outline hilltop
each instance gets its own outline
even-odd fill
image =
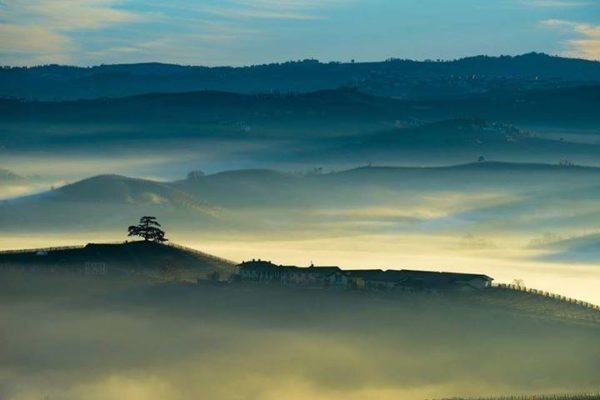
[[[92,243],[82,246],[10,251],[0,252],[0,267],[5,270],[42,272],[54,272],[67,271],[80,273],[86,275],[151,275],[158,276],[165,273],[176,273],[182,276],[199,277],[204,277],[216,272],[225,277],[232,273],[234,264],[230,261],[191,249],[174,245],[169,245],[143,241],[134,241],[114,244]]]
[[[52,65],[33,67],[0,68],[0,97],[10,97],[36,99],[70,99],[126,96],[154,92],[180,92],[206,89],[244,93],[285,92],[306,92],[345,86],[356,86],[368,93],[390,97],[413,98],[458,97],[468,94],[486,92],[520,91],[525,88],[537,88],[567,86],[576,83],[600,81],[600,63],[586,60],[562,58],[536,53],[497,57],[479,56],[450,61],[419,61],[395,59],[380,62],[346,63],[339,62],[323,63],[316,60],[307,60],[240,67],[211,67],[174,65],[155,63],[104,65],[86,68],[70,66]]]

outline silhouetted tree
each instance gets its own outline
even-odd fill
[[[129,226],[128,231],[128,236],[138,236],[142,237],[146,241],[151,241],[161,243],[169,240],[165,238],[165,232],[161,229],[161,225],[157,222],[156,217],[150,216],[143,216],[140,220],[138,225]]]

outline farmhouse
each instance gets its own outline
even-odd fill
[[[312,265],[307,268],[303,268],[292,266],[282,268],[281,282],[283,285],[290,286],[300,286],[320,288],[331,287],[346,288],[351,281],[346,272],[342,271],[338,266],[316,266]]]
[[[442,272],[407,270],[385,270],[377,269],[355,270],[344,270],[335,266],[312,266],[305,268],[294,266],[283,266],[259,259],[245,262],[238,265],[238,277],[241,281],[299,287],[353,289],[371,291],[430,291],[434,292],[456,290],[460,291],[481,290],[491,286],[492,278],[486,275]]]
[[[281,282],[281,274],[282,266],[277,266],[269,261],[261,260],[262,259],[254,260],[243,262],[237,266],[238,275],[242,281],[249,281],[263,283]]]
[[[254,260],[244,262],[238,265],[238,275],[241,281],[246,281],[257,282],[267,284],[275,283],[285,286],[292,286],[318,288],[333,287],[345,288],[349,285],[350,279],[346,272],[342,271],[339,267],[331,266],[316,266],[312,265],[307,268],[303,268],[295,266],[290,266],[276,265],[269,261],[252,259]]]

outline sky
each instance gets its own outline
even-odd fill
[[[435,59],[451,59],[474,55],[520,54],[533,51],[600,60],[600,1],[592,0],[169,0],[0,0],[0,65],[35,65],[53,63],[85,66],[111,63],[156,62],[201,65],[246,65],[312,58],[324,61],[372,61],[390,58]]]

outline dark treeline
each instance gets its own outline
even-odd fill
[[[516,91],[529,88],[547,88],[585,82],[600,82],[600,62],[552,57],[544,54],[532,53],[514,57],[509,56],[495,57],[479,56],[450,61],[419,61],[391,59],[382,62],[346,63],[335,62],[321,63],[316,60],[307,60],[241,67],[218,67],[184,66],[155,63],[116,65],[104,65],[87,68],[54,65],[0,69],[0,97],[12,97],[36,99],[69,99],[125,96],[153,92],[177,92],[197,90],[213,90],[246,93],[256,93],[276,91],[306,92],[348,85],[358,87],[365,92],[377,95],[409,98],[454,97],[472,93],[491,91]]]

